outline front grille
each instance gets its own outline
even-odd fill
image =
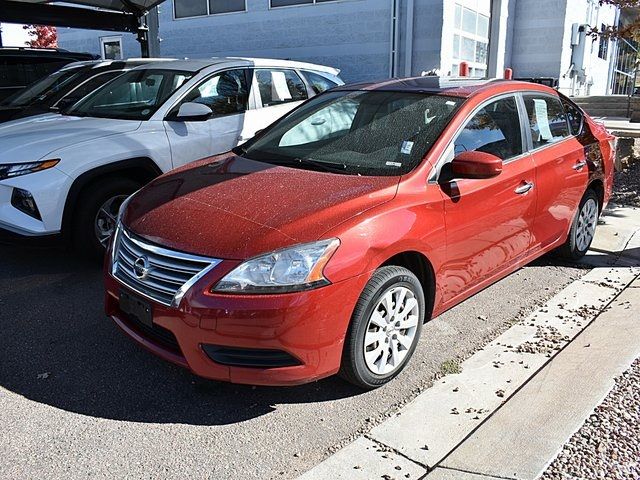
[[[167,249],[154,245],[120,227],[117,231],[114,243],[114,248],[112,273],[115,278],[136,292],[148,298],[167,306],[176,306],[189,288],[202,276],[221,262],[221,260],[197,256]]]

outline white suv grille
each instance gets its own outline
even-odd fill
[[[136,292],[144,296],[167,306],[178,307],[182,298],[191,286],[206,273],[219,264],[221,260],[192,255],[163,248],[149,243],[120,227],[115,233],[113,257],[112,275],[121,282]]]

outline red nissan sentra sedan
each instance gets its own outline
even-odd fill
[[[123,331],[150,351],[203,377],[240,383],[274,385],[300,384],[338,373],[356,385],[372,389],[389,381],[404,368],[415,350],[423,323],[554,248],[572,260],[584,255],[591,243],[600,213],[611,195],[615,139],[564,96],[545,86],[511,81],[476,81],[426,77],[340,87],[313,98],[235,151],[209,158],[161,176],[124,203],[106,265],[106,311]]]

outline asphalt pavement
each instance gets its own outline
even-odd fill
[[[182,369],[159,360],[130,341],[103,314],[102,270],[77,260],[72,252],[0,246],[0,478],[186,478],[247,479],[294,478],[390,415],[430,385],[437,376],[470,355],[572,281],[590,271],[585,267],[570,266],[548,256],[504,279],[426,325],[418,349],[407,370],[387,386],[366,394],[335,377],[301,387],[273,388],[232,385],[200,379]]]

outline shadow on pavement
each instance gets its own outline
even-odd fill
[[[103,312],[102,272],[99,267],[81,262],[70,253],[59,250],[31,249],[0,246],[0,332],[0,385],[10,391],[37,402],[89,416],[138,422],[220,425],[240,422],[269,413],[282,403],[320,402],[358,395],[360,391],[336,378],[298,387],[276,388],[241,386],[201,379],[180,368],[167,363],[144,351],[122,334]]]

